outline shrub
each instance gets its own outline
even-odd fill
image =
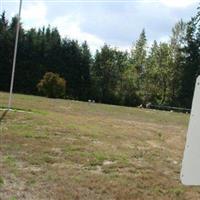
[[[43,78],[37,85],[38,90],[40,94],[44,95],[50,98],[63,98],[65,95],[66,85],[66,81],[57,74],[51,72],[47,72],[43,77]]]

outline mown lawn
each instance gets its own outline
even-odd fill
[[[1,160],[0,165],[0,199],[5,200],[23,199],[30,200],[66,200],[70,199],[79,200],[95,200],[97,199],[108,200],[114,199],[119,200],[157,200],[178,199],[183,200],[200,199],[200,189],[193,187],[185,187],[181,185],[179,177],[189,115],[167,112],[90,103],[66,100],[50,99],[40,97],[20,95],[14,95],[13,103],[15,107],[28,112],[9,112],[0,124],[0,156]],[[0,107],[6,106],[8,95],[7,93],[0,93]]]

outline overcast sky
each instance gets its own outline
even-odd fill
[[[168,40],[171,30],[175,23],[182,18],[185,22],[186,21],[196,14],[196,9],[198,5],[198,1],[188,0],[117,0],[54,0],[23,0],[22,19],[25,29],[32,27],[39,27],[50,24],[53,27],[57,27],[62,37],[66,37],[79,40],[80,42],[87,40],[90,47],[93,52],[105,43],[115,46],[121,49],[130,49],[133,43],[138,37],[142,29],[145,28],[149,44],[154,40],[163,41]],[[0,0],[0,7],[1,11],[5,10],[9,18],[17,13],[19,0]]]

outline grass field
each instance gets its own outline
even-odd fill
[[[20,95],[14,95],[13,106],[30,112],[9,112],[0,124],[0,135],[1,139],[0,154],[0,199],[3,200],[69,200],[73,199],[76,200],[94,200],[98,199],[107,200],[169,200],[178,199],[182,200],[186,199],[195,200],[200,199],[200,188],[182,186],[179,179],[180,169],[186,134],[189,115],[167,112],[107,105],[65,100],[51,99],[39,97]],[[8,97],[7,93],[0,93],[0,106],[6,106]]]

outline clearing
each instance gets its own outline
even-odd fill
[[[72,199],[77,200],[94,200],[98,199],[107,200],[145,200],[200,199],[200,190],[196,187],[185,187],[181,185],[179,177],[189,115],[177,113],[124,107],[65,100],[53,99],[49,99],[41,97],[21,95],[15,94],[13,101],[15,107],[32,112],[9,112],[1,122],[0,127],[0,137],[1,141],[0,152],[0,199],[3,200],[68,200]],[[8,93],[0,93],[0,107],[6,106],[8,97]]]

